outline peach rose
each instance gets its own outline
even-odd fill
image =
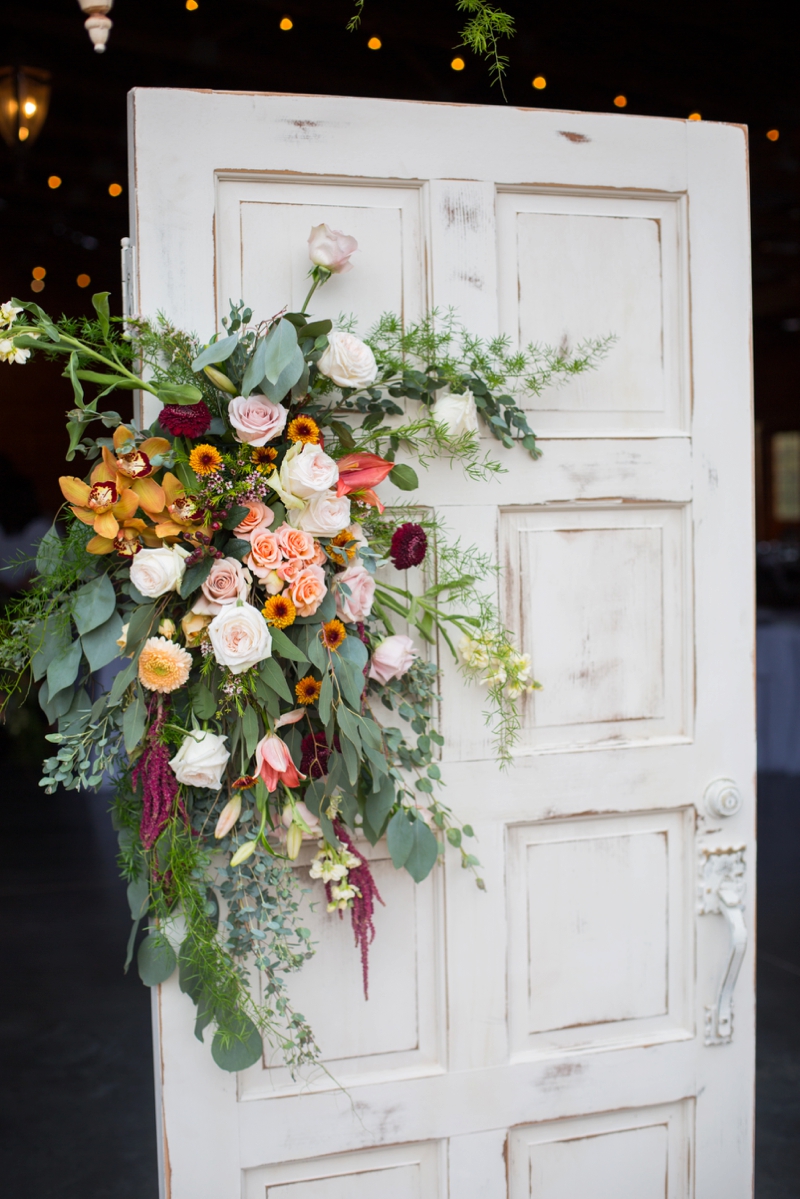
[[[250,573],[244,569],[239,561],[231,556],[214,561],[208,576],[201,586],[201,594],[193,605],[192,611],[199,614],[216,615],[225,605],[233,603],[237,600],[245,600],[252,580]]]
[[[284,523],[274,532],[284,556],[289,559],[301,559],[310,562],[315,556],[315,543],[312,535]]]
[[[312,565],[304,568],[291,583],[289,587],[289,594],[300,616],[311,616],[316,612],[325,596],[326,590],[324,571],[321,567]]]
[[[249,510],[248,514],[233,531],[235,537],[249,540],[251,536],[257,532],[265,530],[271,525],[274,518],[274,512],[265,504],[259,500],[245,502]]]
[[[353,623],[364,620],[371,610],[376,586],[375,579],[359,561],[336,576],[336,613],[345,623]],[[339,588],[339,584],[345,584],[350,594],[345,594]]]
[[[284,561],[282,565],[278,567],[276,572],[281,579],[287,582],[293,582],[307,567],[310,563],[303,559],[297,558]]]
[[[228,406],[228,416],[238,441],[255,446],[263,446],[282,432],[286,424],[288,412],[282,405],[272,402],[262,395],[254,394],[246,398],[241,396],[234,398]]]
[[[270,572],[276,569],[282,564],[283,556],[275,533],[267,531],[261,531],[251,537],[251,551],[246,555],[244,560],[255,575],[262,579]]]

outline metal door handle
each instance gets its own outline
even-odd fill
[[[706,1007],[704,1040],[706,1045],[728,1044],[731,1040],[733,1032],[733,993],[747,946],[747,931],[744,919],[745,875],[744,846],[718,849],[702,849],[700,859],[699,914],[721,914],[725,918],[729,933],[729,950],[715,1003]]]

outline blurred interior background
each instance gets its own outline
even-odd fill
[[[711,0],[670,7],[624,0],[549,6],[506,0],[517,24],[505,89],[511,105],[734,122],[749,126],[752,196],[758,623],[759,777],[759,1029],[757,1199],[794,1199],[800,1192],[800,572],[800,94],[794,41],[777,4]],[[455,0],[366,0],[361,29],[348,34],[349,0],[117,0],[106,53],[94,53],[76,0],[40,0],[35,7],[3,5],[0,29],[0,297],[37,298],[49,312],[80,316],[98,289],[112,292],[112,311],[120,312],[120,239],[129,232],[125,94],[133,85],[362,95],[461,103],[503,104],[484,63],[460,48]],[[8,1197],[155,1199],[155,1143],[149,1036],[149,996],[135,977],[121,974],[129,921],[103,796],[43,796],[36,786],[45,730],[35,702],[12,707],[0,734],[8,843],[25,853],[3,872],[5,957],[15,958],[2,1021],[2,1052],[11,1089],[3,1190]],[[0,367],[0,560],[36,544],[61,501],[57,486],[67,440],[62,421],[71,396],[55,364]],[[24,584],[24,570],[0,574],[0,597]]]

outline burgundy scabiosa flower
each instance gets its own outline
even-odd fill
[[[420,525],[413,523],[405,523],[396,529],[392,537],[390,552],[390,556],[397,570],[404,570],[410,567],[419,565],[425,558],[428,543],[426,533]]]
[[[187,436],[191,438],[196,438],[204,435],[210,428],[212,417],[206,404],[202,401],[195,404],[183,406],[179,405],[167,405],[162,408],[159,414],[159,421],[163,429],[174,436]]]
[[[325,733],[321,731],[314,734],[310,733],[304,736],[301,742],[301,757],[300,772],[307,775],[313,779],[322,777],[328,773],[328,762],[331,751],[328,746]],[[334,749],[339,753],[340,747],[338,735],[334,736]]]

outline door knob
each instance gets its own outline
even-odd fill
[[[706,809],[712,816],[721,817],[728,817],[737,813],[742,805],[742,796],[735,782],[728,778],[720,778],[711,782],[706,788],[704,794],[704,802]]]

